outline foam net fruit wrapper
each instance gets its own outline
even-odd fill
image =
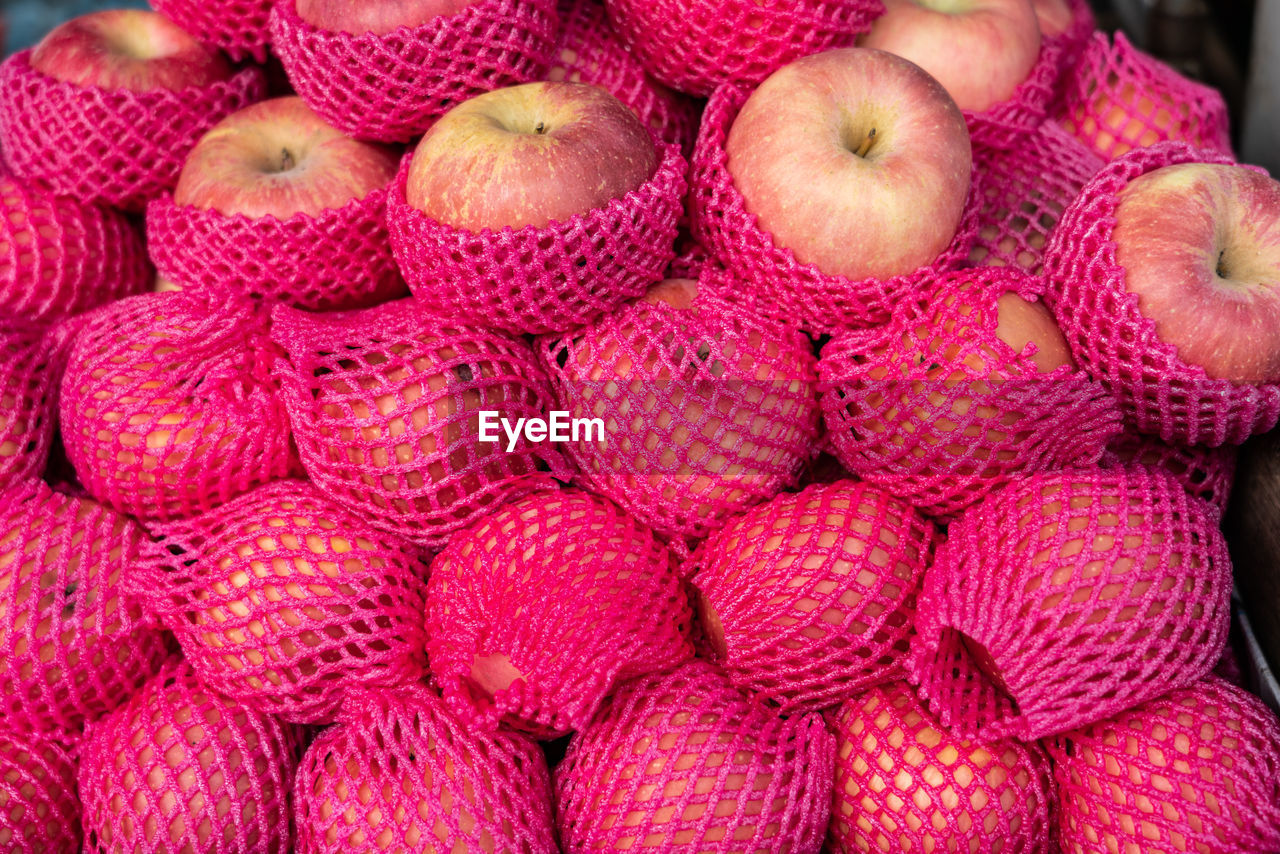
[[[57,424],[57,402],[58,382],[64,367],[57,351],[56,337],[25,320],[0,316],[0,490],[42,474],[49,460]]]
[[[528,345],[512,336],[428,317],[408,298],[363,311],[314,315],[279,308],[274,315],[273,339],[285,352],[274,366],[303,465],[310,479],[334,500],[367,518],[370,523],[427,548],[438,549],[452,534],[497,505],[569,478],[571,471],[553,444],[536,445],[522,436],[513,447],[501,429],[491,424],[495,442],[481,441],[481,412],[497,412],[512,424],[521,419],[545,419],[552,400],[551,390]]]
[[[696,569],[691,582],[699,593],[703,623],[715,628],[715,657],[735,686],[777,705],[781,714],[821,710],[880,682],[905,675],[901,667],[914,621],[916,594],[933,551],[934,527],[911,507],[871,485],[847,480],[808,488],[797,494],[784,494],[733,519],[701,543],[691,562]]]
[[[82,803],[86,853],[113,854],[140,851],[196,851],[211,854],[289,854],[292,850],[292,822],[288,798],[302,747],[301,731],[265,714],[256,712],[203,688],[188,665],[176,662],[155,675],[127,703],[87,729],[81,752],[78,782]]]
[[[67,746],[49,737],[9,729],[7,724],[0,724],[0,843],[8,854],[81,854],[80,805],[75,792],[77,768],[75,759]]]
[[[692,619],[687,595],[676,574],[672,555],[647,529],[603,499],[579,491],[544,490],[501,508],[452,538],[432,564],[428,588],[427,649],[431,671],[452,711],[464,720],[492,731],[500,723],[542,738],[559,737],[585,725],[605,697],[624,680],[675,666],[693,654],[686,636]]]
[[[294,791],[298,854],[344,854],[351,851],[499,851],[514,854],[558,854],[552,817],[551,781],[540,745],[526,737],[505,731],[492,734],[479,733],[451,714],[437,694],[423,686],[415,685],[392,691],[363,691],[348,700],[338,725],[323,732],[311,745],[300,764]]]
[[[714,666],[697,658],[667,674],[653,674],[624,685],[589,724],[574,736],[564,760],[553,772],[561,843],[566,854],[605,850],[633,850],[639,847],[718,854],[747,851],[819,851],[830,809],[834,743],[819,715],[798,715],[784,720],[766,707],[741,695]]]
[[[1133,151],[1106,165],[1086,186],[1062,216],[1045,252],[1045,271],[1049,286],[1046,297],[1079,365],[1117,396],[1127,421],[1140,433],[1158,436],[1167,443],[1215,445],[1243,443],[1250,435],[1266,432],[1280,422],[1280,383],[1240,384],[1210,378],[1203,368],[1181,361],[1174,347],[1159,340],[1155,324],[1141,313],[1138,296],[1125,290],[1125,270],[1117,263],[1114,236],[1119,193],[1132,179],[1165,166],[1186,163],[1232,164],[1229,157],[1171,142]]]
[[[251,58],[260,64],[266,62],[270,40],[268,24],[270,12],[275,0],[147,0],[152,7],[204,44],[221,49],[237,61]]]
[[[285,409],[270,382],[264,318],[251,307],[233,300],[215,308],[181,292],[136,296],[101,308],[87,318],[75,338],[61,388],[61,431],[67,454],[85,488],[94,498],[138,519],[162,521],[190,516],[213,508],[258,485],[285,477],[296,468]]]
[[[1178,480],[1190,495],[1205,501],[1221,514],[1225,513],[1235,479],[1239,450],[1236,446],[1220,446],[1216,448],[1167,444],[1156,438],[1126,431],[1117,436],[1108,446],[1101,461],[1102,468],[1114,468],[1131,464],[1138,464],[1168,473]]]
[[[790,249],[775,244],[771,235],[763,230],[729,175],[725,143],[732,123],[753,90],[745,86],[728,84],[717,89],[706,106],[691,166],[692,231],[695,237],[711,255],[740,279],[744,288],[754,291],[761,306],[770,316],[815,333],[832,333],[844,328],[870,326],[885,322],[894,305],[917,294],[936,274],[962,266],[969,254],[977,233],[982,195],[977,183],[970,190],[962,221],[949,247],[930,266],[888,279],[853,280],[825,274],[812,264],[801,264]]]
[[[358,515],[342,508],[309,483],[288,479],[263,486],[203,516],[160,528],[168,551],[162,561],[163,573],[148,576],[151,607],[176,634],[187,660],[203,684],[250,707],[293,723],[320,724],[332,722],[347,692],[362,686],[394,686],[415,682],[425,674],[423,614],[426,596],[426,565],[411,546],[375,530]]]
[[[85,203],[100,203],[131,211],[141,211],[149,200],[174,187],[188,152],[206,132],[225,117],[265,97],[265,78],[260,68],[245,67],[228,80],[177,91],[159,89],[143,92],[81,86],[53,79],[31,68],[29,50],[12,55],[0,65],[0,144],[9,167],[20,178]]]
[[[993,494],[952,524],[923,585],[908,665],[911,679],[941,722],[963,736],[1033,740],[1081,726],[1192,683],[1210,671],[1222,654],[1230,622],[1231,565],[1214,510],[1190,496],[1172,476],[1135,466],[1111,471],[1079,470],[1028,477]]]
[[[1111,718],[1065,734],[1049,743],[1060,794],[1059,840],[1064,854],[1119,850],[1148,854],[1188,851],[1224,852],[1280,850],[1280,723],[1260,699],[1213,676]]]
[[[800,0],[785,4],[764,4],[748,0],[724,0],[718,3],[701,0],[605,0],[615,30],[629,51],[660,81],[679,91],[704,98],[723,82],[759,83],[775,70],[801,57],[833,48],[853,45],[856,37],[870,29],[871,22],[885,10],[881,0]]]
[[[675,145],[659,144],[660,162],[654,175],[638,189],[601,207],[543,228],[532,226],[473,232],[435,221],[406,203],[405,188],[412,155],[406,155],[390,195],[388,219],[394,256],[413,294],[427,312],[446,318],[466,318],[475,325],[534,334],[567,330],[589,322],[657,282],[675,256],[674,243],[686,193],[685,162]]]
[[[1109,440],[1120,431],[1120,416],[1114,401],[1098,383],[1066,364],[1041,374],[1028,351],[1019,354],[997,337],[997,299],[1008,291],[1033,300],[1044,287],[1038,280],[1014,268],[988,267],[941,275],[928,299],[902,304],[889,324],[874,330],[839,333],[824,347],[819,364],[823,408],[831,451],[849,471],[934,516],[951,516],[1011,480],[1030,473],[1098,463]]]
[[[828,843],[833,854],[872,851],[941,851],[1004,852],[1008,854],[1048,854],[1052,851],[1050,818],[1055,801],[1049,759],[1041,747],[1011,740],[979,741],[960,738],[950,732],[922,705],[906,682],[892,682],[847,701],[830,716],[837,739],[835,794]]]

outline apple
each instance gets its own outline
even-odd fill
[[[300,18],[318,28],[354,34],[369,33],[385,35],[401,27],[415,28],[424,25],[437,17],[455,14],[480,0],[297,0],[297,12]]]
[[[658,152],[648,130],[632,111],[602,88],[585,84],[541,82],[500,89],[477,96],[452,108],[427,132],[413,156],[406,187],[407,203],[435,220],[467,231],[546,226],[601,207],[636,190],[652,177],[658,165]]]
[[[1060,119],[1063,126],[1096,153],[1108,160],[1117,158],[1136,147],[1143,148],[1168,139],[1196,143],[1202,139],[1197,122],[1184,129],[1191,117],[1185,105],[1179,105],[1170,93],[1153,84],[1139,86],[1132,82],[1118,83],[1114,86],[1099,87],[1089,100],[1075,104]]]
[[[149,10],[115,9],[91,13],[71,20],[53,29],[32,51],[29,61],[33,69],[55,79],[81,86],[144,92],[159,89],[179,91],[188,87],[202,87],[232,77],[232,67],[221,54],[207,48],[163,16]]]
[[[1181,361],[1203,368],[1211,378],[1240,383],[1280,383],[1280,243],[1280,182],[1246,167],[1228,165],[1189,163],[1158,168],[1129,182],[1119,194],[1113,235],[1117,263],[1124,269],[1124,287],[1137,297],[1139,311],[1155,325],[1157,338],[1175,348]]]
[[[805,57],[775,72],[751,94],[731,127],[726,143],[729,171],[749,210],[778,245],[790,249],[802,263],[813,264],[826,274],[856,280],[904,275],[934,261],[952,241],[963,215],[971,180],[972,154],[963,114],[938,82],[909,61],[881,51],[847,47]]]
[[[1033,0],[1033,5],[1040,32],[1043,37],[1053,37],[1065,33],[1072,25],[1075,19],[1074,10],[1068,0]]]
[[[214,211],[229,216],[239,214],[255,219],[270,216],[282,221],[296,214],[319,215],[323,210],[339,208],[391,183],[398,165],[393,148],[352,139],[326,123],[299,98],[292,96],[260,102],[228,116],[206,133],[187,156],[173,194],[176,205]]]

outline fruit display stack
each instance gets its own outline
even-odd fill
[[[1280,181],[1234,157],[1224,99],[1098,25],[1086,0],[152,0],[152,8],[91,12],[0,62],[0,852],[19,854],[573,854],[605,851],[662,854],[1273,854],[1280,851],[1280,718],[1243,686],[1231,642],[1233,567],[1222,527],[1242,443],[1280,424]]]

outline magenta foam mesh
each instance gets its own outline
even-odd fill
[[[174,187],[188,152],[204,134],[225,117],[265,97],[265,77],[258,67],[245,67],[228,80],[178,91],[158,89],[145,92],[84,86],[56,80],[31,68],[29,49],[12,55],[0,65],[0,147],[11,170],[20,178],[85,203],[99,203],[131,211],[141,211],[149,200]]]
[[[564,761],[553,771],[560,838],[565,854],[593,851],[653,850],[707,854],[742,852],[818,852],[830,813],[835,743],[818,714],[784,718],[738,692],[717,668],[697,658],[666,674],[653,674],[625,684],[571,741]]]
[[[691,165],[692,234],[709,254],[740,278],[742,289],[754,291],[763,308],[773,317],[817,334],[884,323],[896,303],[914,297],[932,276],[961,266],[969,256],[978,228],[983,193],[976,180],[970,190],[961,224],[947,249],[930,265],[894,278],[856,281],[823,273],[816,266],[799,262],[792,251],[775,243],[770,233],[763,230],[730,176],[725,144],[731,125],[753,90],[729,83],[714,92],[705,109]]]
[[[924,582],[907,667],[912,681],[943,724],[965,736],[1034,740],[1088,724],[1194,682],[1212,669],[1225,647],[1230,621],[1231,564],[1214,509],[1187,494],[1174,477],[1138,466],[1108,471],[1083,469],[1027,477],[993,493],[951,525]]]
[[[1105,165],[1104,161],[1054,121],[1048,120],[1023,136],[1009,149],[974,149],[974,160],[982,195],[978,232],[968,258],[970,265],[1014,266],[1036,275],[1043,273],[1043,257],[1050,236],[1067,207],[1076,200],[1085,184]]]
[[[315,311],[353,309],[374,305],[403,295],[407,291],[392,256],[386,222],[387,189],[375,190],[338,208],[325,209],[315,216],[300,212],[282,221],[271,215],[257,218],[176,204],[169,193],[151,202],[147,208],[146,227],[149,252],[160,273],[187,291],[215,302],[229,294],[268,299]]]
[[[85,854],[122,854],[139,851],[179,851],[206,854],[291,854],[293,833],[289,797],[303,744],[301,730],[204,688],[188,665],[178,662],[157,673],[126,704],[87,728],[81,749],[78,783],[82,804]]]
[[[1088,854],[1099,851],[1169,854],[1176,852],[1256,852],[1280,850],[1280,723],[1262,701],[1244,690],[1211,677],[1103,721],[1066,733],[1049,743],[1061,802],[1058,837],[1063,854]]]
[[[148,541],[147,533],[133,521],[92,501],[59,494],[40,481],[29,481],[0,494],[0,661],[0,725],[31,731],[46,730],[72,732],[120,705],[171,656],[171,642],[124,588],[125,577]]]
[[[57,428],[57,404],[58,384],[63,366],[57,351],[56,337],[25,319],[0,315],[0,490],[42,474],[49,462]]]
[[[426,563],[412,546],[372,527],[359,515],[343,508],[310,483],[289,479],[262,486],[202,516],[156,528],[166,549],[142,581],[151,591],[145,600],[177,637],[188,662],[203,684],[249,707],[293,723],[324,725],[333,722],[345,696],[355,688],[405,685],[425,676],[423,613],[426,599]]]
[[[273,339],[286,354],[274,365],[303,466],[311,480],[331,498],[366,517],[370,523],[430,549],[439,549],[451,535],[499,504],[570,478],[572,471],[554,444],[535,444],[522,435],[513,446],[498,424],[490,424],[491,443],[482,436],[482,411],[495,412],[512,425],[523,419],[546,420],[554,397],[529,345],[519,338],[425,316],[413,300],[405,299],[362,311],[314,315],[283,308],[274,312]]]
[[[258,63],[266,63],[270,41],[268,29],[269,14],[276,0],[148,0],[152,8],[159,12],[204,44],[220,49],[237,61],[251,58]]]
[[[80,804],[76,794],[77,765],[70,749],[55,739],[26,732],[11,731],[0,724],[0,847],[8,854],[81,854]]]
[[[1050,854],[1055,851],[1050,838],[1055,795],[1050,760],[1041,746],[1009,740],[976,740],[959,737],[933,717],[905,682],[898,681],[876,687],[847,701],[829,716],[837,741],[834,801],[827,848],[833,854],[860,852],[1002,852],[1006,854]]]
[[[913,508],[873,485],[847,480],[783,494],[732,519],[700,544],[691,561],[703,625],[710,635],[715,659],[736,686],[777,706],[781,714],[822,710],[881,682],[906,675],[901,665],[914,622],[916,595],[933,552],[935,528]]]
[[[1117,404],[1102,386],[1068,364],[1042,374],[1027,349],[1020,355],[997,337],[997,299],[1009,291],[1031,300],[1041,296],[1043,282],[1013,267],[984,267],[942,275],[924,300],[902,303],[889,323],[876,329],[839,332],[823,349],[819,364],[821,399],[830,450],[847,470],[934,516],[952,516],[1008,482],[1033,473],[1098,463],[1109,440],[1122,429]]]
[[[309,747],[298,770],[294,791],[298,854],[346,854],[353,851],[376,852],[506,852],[510,854],[558,854],[554,828],[551,784],[546,759],[539,745],[525,736],[505,731],[489,734],[476,731],[450,712],[436,693],[420,684],[395,690],[363,691],[349,699],[338,724],[322,732]]]
[[[707,97],[721,84],[729,82],[759,83],[774,71],[804,56],[837,47],[853,46],[857,36],[869,30],[873,20],[885,11],[881,0],[797,0],[784,4],[764,4],[751,0],[605,0],[615,30],[627,48],[655,78],[674,89],[694,96]]]
[[[1102,468],[1114,468],[1130,464],[1137,464],[1166,472],[1178,480],[1189,494],[1207,502],[1221,514],[1225,513],[1235,480],[1239,451],[1236,446],[1226,445],[1213,448],[1202,446],[1170,445],[1154,437],[1126,431],[1115,437],[1107,447],[1101,462]]]
[[[1048,244],[1044,261],[1048,283],[1047,300],[1068,341],[1076,362],[1117,396],[1127,421],[1137,430],[1172,443],[1213,446],[1242,443],[1251,435],[1268,431],[1280,421],[1280,383],[1240,384],[1210,378],[1203,368],[1180,360],[1176,348],[1160,340],[1154,323],[1141,313],[1138,296],[1125,290],[1125,270],[1117,263],[1114,233],[1119,194],[1132,179],[1165,166],[1196,162],[1232,164],[1229,157],[1171,142],[1132,151],[1102,168],[1064,213]]]
[[[388,222],[394,256],[414,296],[426,311],[444,318],[464,318],[475,325],[535,334],[568,330],[591,321],[660,280],[675,256],[674,243],[686,193],[686,162],[676,146],[659,144],[660,162],[654,175],[637,189],[596,209],[541,228],[534,226],[474,232],[438,222],[407,204],[405,192],[412,153],[405,156],[388,201]]]
[[[1064,34],[1056,38],[1042,38],[1038,59],[1026,77],[1014,90],[1009,98],[982,111],[965,111],[964,115],[976,155],[982,149],[1006,152],[1016,149],[1021,145],[1025,137],[1032,133],[1049,117],[1062,75],[1073,58],[1073,42]]]
[[[62,442],[82,484],[94,498],[138,519],[162,521],[190,516],[213,508],[258,485],[287,476],[297,468],[285,408],[271,383],[264,317],[234,299],[214,308],[182,292],[135,296],[103,307],[87,317],[75,338],[61,388],[60,412]]]
[[[634,677],[671,668],[693,655],[687,636],[692,619],[688,596],[676,573],[673,556],[651,532],[606,500],[578,490],[543,490],[497,510],[454,536],[431,564],[427,604],[427,654],[433,676],[450,708],[462,719],[491,730],[502,724],[544,739],[562,736],[585,725],[602,701],[619,683]]]
[[[1178,141],[1230,157],[1232,153],[1227,106],[1218,90],[1184,77],[1173,68],[1133,46],[1123,33],[1116,32],[1113,43],[1106,33],[1095,32],[1065,78],[1054,115],[1070,131],[1108,161],[1132,149],[1150,146],[1163,141]]]
[[[0,312],[37,322],[56,321],[103,304],[151,289],[154,276],[140,230],[126,217],[117,211],[54,195],[11,176],[0,166]]]
[[[317,28],[297,15],[296,0],[278,0],[271,13],[271,40],[295,90],[317,114],[344,132],[359,139],[405,142],[426,132],[438,117],[455,105],[487,91],[541,79],[554,53],[558,31],[556,0],[478,0],[453,14],[441,15],[416,28],[402,27],[383,35],[368,32],[354,34]]]

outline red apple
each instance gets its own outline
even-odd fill
[[[453,15],[479,0],[297,0],[297,10],[299,17],[319,28],[355,34],[369,32],[379,35],[385,35],[400,27],[418,27],[439,16]]]
[[[1280,242],[1280,182],[1245,167],[1191,163],[1160,168],[1133,180],[1120,193],[1113,236],[1118,264],[1125,269],[1125,288],[1138,297],[1140,312],[1155,324],[1158,339],[1176,348],[1181,361],[1202,367],[1210,377],[1241,383],[1280,382]]]
[[[396,172],[397,160],[392,148],[352,139],[326,123],[298,97],[287,97],[260,102],[230,115],[209,131],[189,154],[174,191],[175,204],[215,210],[224,215],[242,214],[251,218],[272,216],[282,220],[298,213],[315,215],[326,209],[335,209],[389,184]]]
[[[963,115],[943,88],[915,64],[882,51],[848,48],[805,57],[774,73],[750,96],[731,127],[726,143],[729,173],[761,227],[803,263],[813,264],[825,273],[855,280],[903,275],[931,262],[950,244],[961,220],[970,184],[972,155]]]
[[[1033,6],[1042,36],[1051,37],[1060,35],[1068,30],[1074,21],[1074,12],[1068,0],[1033,0]]]
[[[158,89],[181,90],[190,86],[206,86],[232,76],[231,66],[221,54],[207,48],[167,19],[151,10],[117,9],[92,13],[71,20],[53,29],[31,52],[31,68],[50,77],[78,85],[143,92]]]
[[[1019,354],[1024,353],[1029,344],[1034,344],[1037,348],[1031,359],[1039,372],[1048,373],[1063,365],[1075,366],[1066,339],[1052,314],[1041,301],[1031,302],[1012,292],[1006,292],[997,299],[998,314],[997,337]]]
[[[453,108],[426,133],[414,156],[407,183],[407,203],[438,221],[469,231],[546,225],[564,221],[626,195],[651,178],[658,165],[657,149],[642,122],[625,106],[602,88],[583,84],[542,82],[510,87],[483,94]]]
[[[886,13],[874,22],[870,31],[858,40],[862,46],[889,51],[918,64],[943,85],[963,110],[980,112],[1009,99],[1017,88],[1029,75],[1039,56],[1041,34],[1032,0],[885,0]]]

